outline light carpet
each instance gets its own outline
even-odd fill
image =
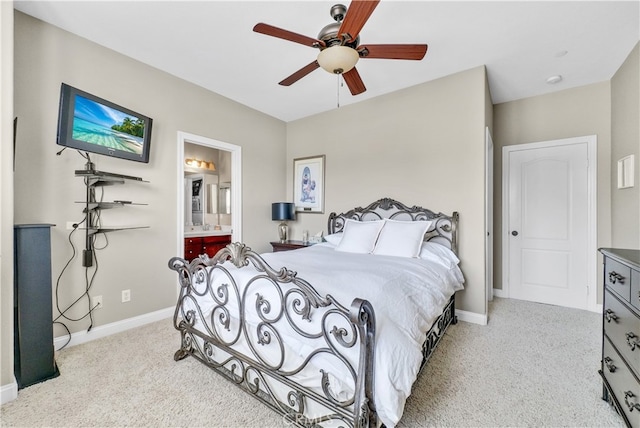
[[[400,427],[623,427],[623,421],[608,404],[601,399],[602,387],[597,371],[600,364],[602,316],[590,312],[508,299],[496,299],[490,304],[489,325],[483,326],[460,322],[450,328],[417,381],[406,405]],[[192,358],[175,363],[173,356],[179,345],[179,335],[169,319],[60,351],[56,357],[61,375],[57,378],[19,390],[18,399],[1,406],[1,426],[16,427],[288,427],[280,416]]]

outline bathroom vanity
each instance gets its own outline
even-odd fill
[[[210,231],[201,230],[195,231],[185,231],[184,236],[184,258],[189,261],[190,261],[202,254],[206,254],[210,257],[212,257],[221,249],[231,242],[231,231],[210,230]]]

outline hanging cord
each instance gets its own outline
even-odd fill
[[[89,293],[92,286],[98,270],[98,260],[94,251],[93,257],[95,269],[89,275],[89,267],[85,267],[85,290],[80,296],[63,310],[61,310],[59,302],[59,295],[60,281],[64,273],[77,254],[75,246],[72,240],[73,233],[84,223],[88,224],[89,216],[95,216],[92,222],[99,226],[100,222],[100,215],[86,211],[84,219],[80,222],[73,225],[73,230],[68,234],[68,239],[72,249],[72,255],[63,268],[57,279],[55,292],[56,300],[56,308],[60,314],[53,320],[53,324],[59,324],[66,330],[68,337],[67,341],[58,351],[66,347],[71,341],[71,334],[70,330],[64,322],[58,320],[62,318],[68,321],[75,322],[83,320],[88,316],[90,320],[90,324],[87,331],[91,330],[93,326],[93,312],[99,305],[91,306],[91,297]],[[82,316],[78,318],[72,318],[66,315],[67,312],[85,297],[86,296],[88,304],[88,311]],[[90,166],[91,163],[89,153],[77,151],[87,161]],[[100,200],[102,202],[104,195],[104,189],[102,189]],[[101,249],[106,248],[108,241],[105,236],[106,244]],[[91,202],[95,202],[95,197],[91,197]],[[90,239],[94,242],[96,237],[92,236]],[[85,177],[85,185],[87,184]]]
[[[104,237],[105,242],[102,247],[97,247],[96,242],[99,234],[97,233],[93,235],[93,245],[94,250],[101,250],[106,249],[109,243],[107,233],[100,233],[100,235]],[[98,210],[95,214],[94,223],[99,229],[102,224],[101,219],[101,210]],[[100,187],[101,192],[99,200],[100,203],[104,201],[104,187]]]
[[[81,156],[87,160],[87,162],[91,162],[89,153],[87,152],[82,152],[78,150],[77,151]]]
[[[337,77],[337,108],[340,108],[340,84],[341,74],[338,74]]]
[[[74,301],[63,310],[61,310],[59,303],[59,295],[60,281],[64,273],[77,254],[77,252],[72,240],[72,235],[82,224],[86,222],[86,215],[85,218],[80,222],[74,225],[74,229],[69,234],[68,239],[72,249],[72,255],[66,263],[57,279],[55,291],[56,301],[56,308],[60,314],[53,320],[53,324],[59,324],[66,330],[69,337],[67,341],[58,351],[67,346],[71,340],[71,334],[70,330],[64,322],[58,321],[61,317],[68,321],[75,322],[80,321],[88,316],[89,316],[91,320],[88,332],[92,327],[93,323],[92,314],[93,310],[95,310],[97,306],[91,307],[89,292],[96,274],[98,266],[96,261],[96,267],[90,279],[88,276],[88,268],[85,269],[85,291]],[[85,297],[86,296],[89,302],[89,311],[84,315],[78,318],[72,318],[66,315],[67,312]]]

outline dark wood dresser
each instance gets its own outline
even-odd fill
[[[600,374],[603,381],[603,399],[609,402],[623,418],[627,426],[640,427],[640,250],[604,248],[599,250],[604,256],[603,326],[602,357]]]

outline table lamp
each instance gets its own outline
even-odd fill
[[[286,222],[295,219],[295,207],[293,203],[283,202],[272,203],[272,221],[281,221],[278,227],[279,237],[281,243],[287,240],[288,230],[288,226]]]

